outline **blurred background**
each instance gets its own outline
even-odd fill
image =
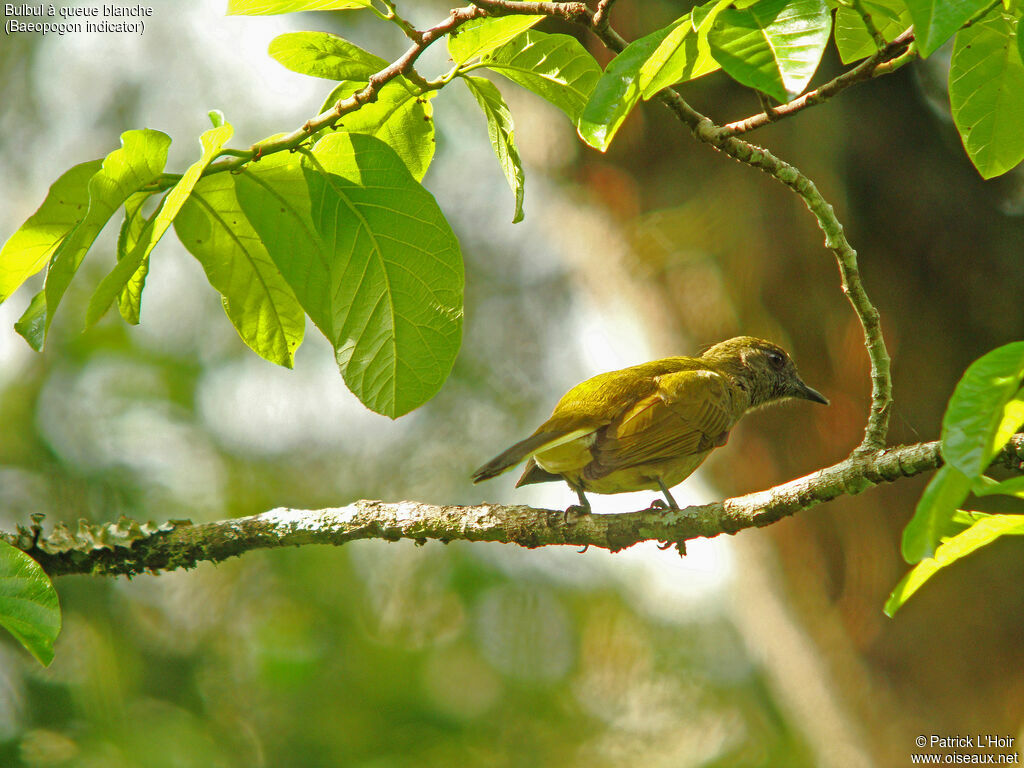
[[[0,766],[361,766],[907,766],[917,734],[989,733],[1024,738],[1024,566],[1019,542],[1005,539],[935,578],[891,621],[880,610],[905,567],[898,555],[899,535],[927,478],[922,476],[818,507],[763,530],[691,544],[686,559],[648,543],[619,554],[484,545],[359,542],[346,547],[262,552],[188,572],[123,580],[65,577],[57,582],[65,619],[52,667],[43,670],[6,635],[0,639]],[[663,109],[640,107],[604,157],[581,146],[562,114],[503,80],[527,172],[526,222],[512,226],[513,205],[473,99],[455,83],[434,99],[438,154],[425,180],[460,237],[467,270],[465,341],[451,378],[434,401],[396,423],[368,412],[346,391],[326,344],[311,325],[293,371],[276,368],[244,349],[195,261],[169,235],[154,254],[139,328],[128,328],[114,315],[82,335],[88,288],[113,265],[113,233],[105,232],[57,316],[45,353],[37,356],[12,329],[38,281],[0,307],[0,524],[6,531],[40,511],[54,521],[231,517],[279,507],[320,508],[366,497],[443,503],[516,502],[564,508],[574,496],[554,484],[513,491],[514,475],[473,487],[471,469],[534,429],[564,390],[593,373],[702,347],[740,333],[772,338],[791,351],[805,380],[832,399],[829,409],[798,402],[750,417],[678,493],[690,503],[764,488],[840,459],[860,440],[867,409],[867,363],[860,332],[813,219],[796,198],[773,181],[694,143]],[[840,214],[887,333],[895,377],[894,443],[936,439],[947,396],[969,361],[1023,333],[1024,175],[983,183],[964,157],[945,105],[948,53],[939,54],[753,136],[812,177]],[[158,128],[174,138],[169,169],[181,170],[195,158],[208,109],[221,109],[236,128],[234,147],[298,125],[314,113],[332,85],[286,71],[264,53],[273,36],[294,29],[328,29],[392,59],[407,47],[398,33],[357,12],[277,17],[224,17],[224,2],[154,0],[144,35],[14,35],[0,43],[0,241],[39,206],[50,183],[72,164],[107,155],[127,128]],[[685,87],[687,99],[721,123],[757,110],[754,96],[717,73]],[[612,21],[629,40],[679,17],[687,3],[620,0]],[[421,27],[443,20],[451,3],[421,2],[402,9]],[[651,494],[594,498],[598,513],[642,508]],[[444,51],[425,56],[420,71],[431,77],[444,69]],[[830,51],[818,81],[839,70]]]

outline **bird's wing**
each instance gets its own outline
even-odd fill
[[[604,429],[598,432],[591,450],[595,462],[587,468],[587,475],[601,477],[617,470],[701,453],[723,444],[735,421],[734,408],[727,381],[719,374],[709,371],[684,371],[659,377],[657,390],[637,403]]]

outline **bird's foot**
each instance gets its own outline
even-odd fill
[[[563,512],[563,523],[568,524],[571,516],[573,519],[581,517],[591,514],[590,506],[575,505],[571,505]]]
[[[681,557],[685,557],[687,553],[685,539],[677,542],[669,541],[665,541],[658,544],[658,548],[663,551],[671,548],[675,545]]]

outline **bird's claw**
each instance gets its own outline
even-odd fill
[[[582,517],[590,514],[590,509],[581,505],[571,505],[563,512],[563,522],[568,525],[570,516],[577,517]]]

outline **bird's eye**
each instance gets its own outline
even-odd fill
[[[766,354],[770,363],[774,368],[779,369],[783,368],[785,364],[785,356],[779,352],[774,350],[768,350]]]

